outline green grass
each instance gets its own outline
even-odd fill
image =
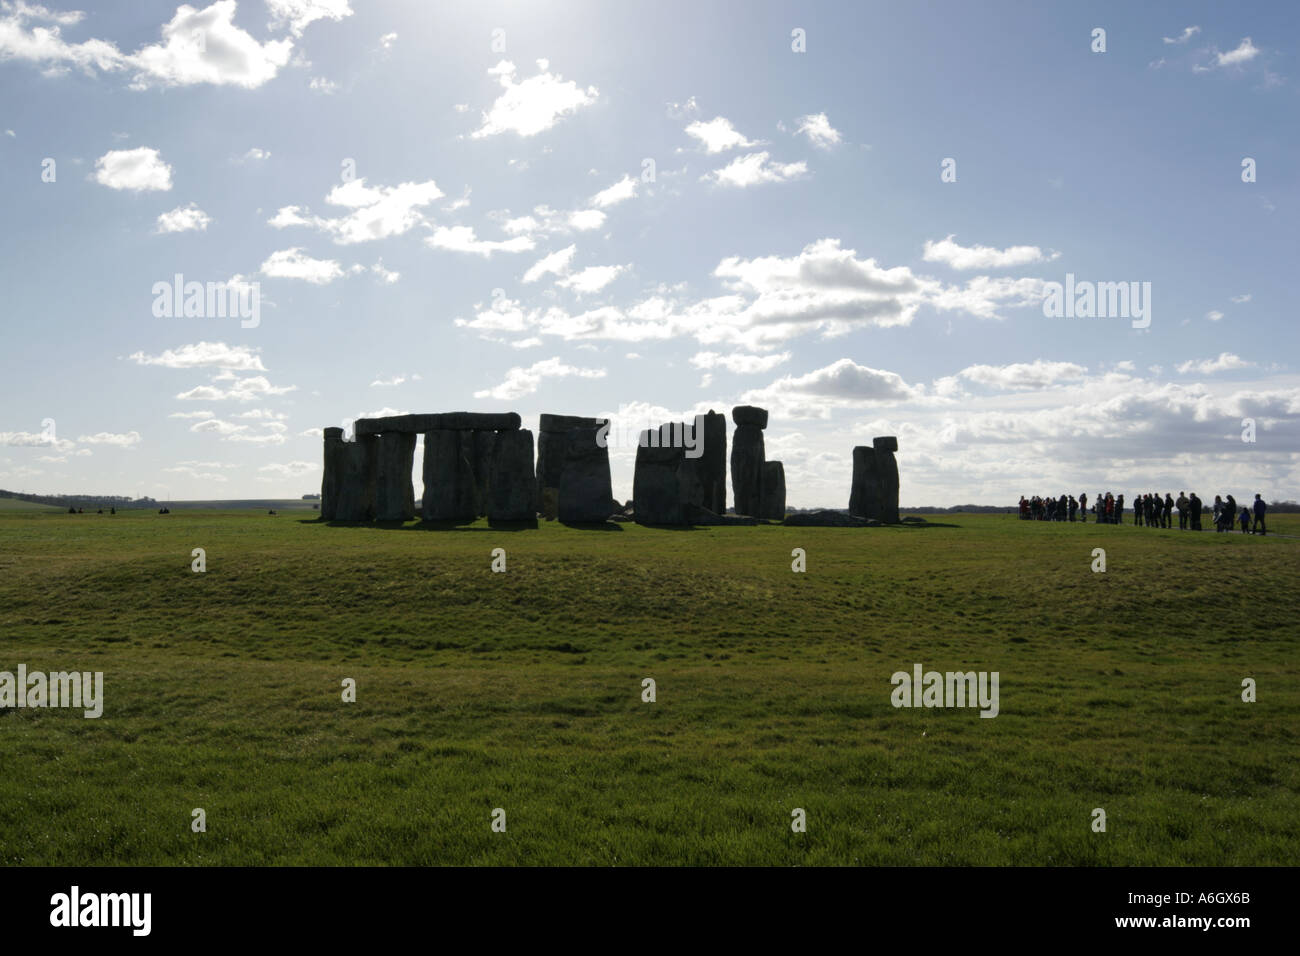
[[[1023,522],[1004,516],[941,516],[928,528],[849,529],[751,528],[578,530],[551,524],[525,531],[327,526],[302,515],[211,513],[71,515],[0,513],[0,670],[104,670],[106,706],[98,721],[69,710],[0,710],[0,864],[865,864],[1236,865],[1300,863],[1299,539]],[[917,662],[932,670],[999,670],[1002,714],[990,721],[973,710],[893,709],[889,676]],[[1277,515],[1271,529],[1300,536],[1300,516]],[[808,833],[790,832],[792,808],[808,811]],[[807,574],[790,572],[793,547],[807,549]],[[342,678],[357,679],[358,703],[340,701]],[[508,573],[489,571],[494,547],[507,549]],[[1258,681],[1258,703],[1240,701],[1242,678]],[[192,548],[207,549],[207,573],[191,573]],[[642,678],[657,680],[658,702],[641,703]],[[207,810],[207,833],[190,832],[193,807]],[[492,808],[507,810],[507,833],[490,831]],[[1107,833],[1090,831],[1092,808],[1107,810]],[[1106,548],[1107,573],[1091,572],[1092,548]]]
[[[66,508],[18,499],[5,497],[0,497],[0,512],[38,512],[59,513],[66,512]]]

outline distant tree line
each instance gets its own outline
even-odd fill
[[[131,498],[127,496],[78,494],[70,495],[42,495],[18,492],[0,489],[0,498],[10,498],[40,504],[65,507],[69,506],[138,507],[152,506],[158,502],[152,497]]]

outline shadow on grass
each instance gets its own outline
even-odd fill
[[[565,527],[578,530],[597,531],[611,531],[622,532],[623,528],[621,524],[616,522],[605,521],[603,522],[558,522]]]

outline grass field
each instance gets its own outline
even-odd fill
[[[93,515],[0,513],[0,670],[103,670],[106,709],[97,721],[72,710],[0,710],[0,862],[7,864],[1234,864],[1300,864],[1300,539],[1020,522],[1009,516],[941,516],[931,526],[872,529],[739,528],[586,530],[546,524],[534,531],[327,526],[306,516],[250,512]],[[974,709],[894,709],[889,676],[920,662],[926,669],[1000,672],[1000,716],[983,720]],[[1300,516],[1279,515],[1270,529],[1300,536]],[[807,573],[791,573],[791,549],[806,549]],[[807,833],[791,832],[791,809],[807,810]],[[1258,681],[1258,703],[1241,702],[1245,677]],[[489,570],[495,547],[507,550],[507,573]],[[357,703],[341,701],[341,680],[357,680]],[[191,832],[191,809],[206,810],[207,832]],[[194,547],[206,549],[207,572],[190,571]],[[1093,548],[1106,549],[1107,573],[1092,573]],[[657,681],[657,702],[641,702],[644,677]],[[492,832],[491,812],[506,810],[507,832]],[[1090,829],[1096,807],[1107,811],[1106,833]]]

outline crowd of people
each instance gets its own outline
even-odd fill
[[[1241,533],[1266,534],[1265,518],[1267,507],[1260,493],[1255,495],[1253,506],[1240,506],[1231,494],[1224,496],[1216,495],[1212,507],[1208,507],[1194,492],[1190,496],[1181,491],[1176,500],[1171,494],[1147,493],[1136,495],[1133,500],[1133,523],[1138,526],[1169,529],[1174,526],[1175,514],[1179,530],[1203,531],[1203,522],[1207,516],[1217,532],[1230,532],[1239,524]],[[1096,495],[1090,508],[1087,493],[1081,494],[1076,499],[1073,495],[1021,497],[1019,503],[1019,517],[1024,520],[1087,522],[1090,512],[1097,523],[1119,524],[1125,520],[1125,496],[1108,493]]]

